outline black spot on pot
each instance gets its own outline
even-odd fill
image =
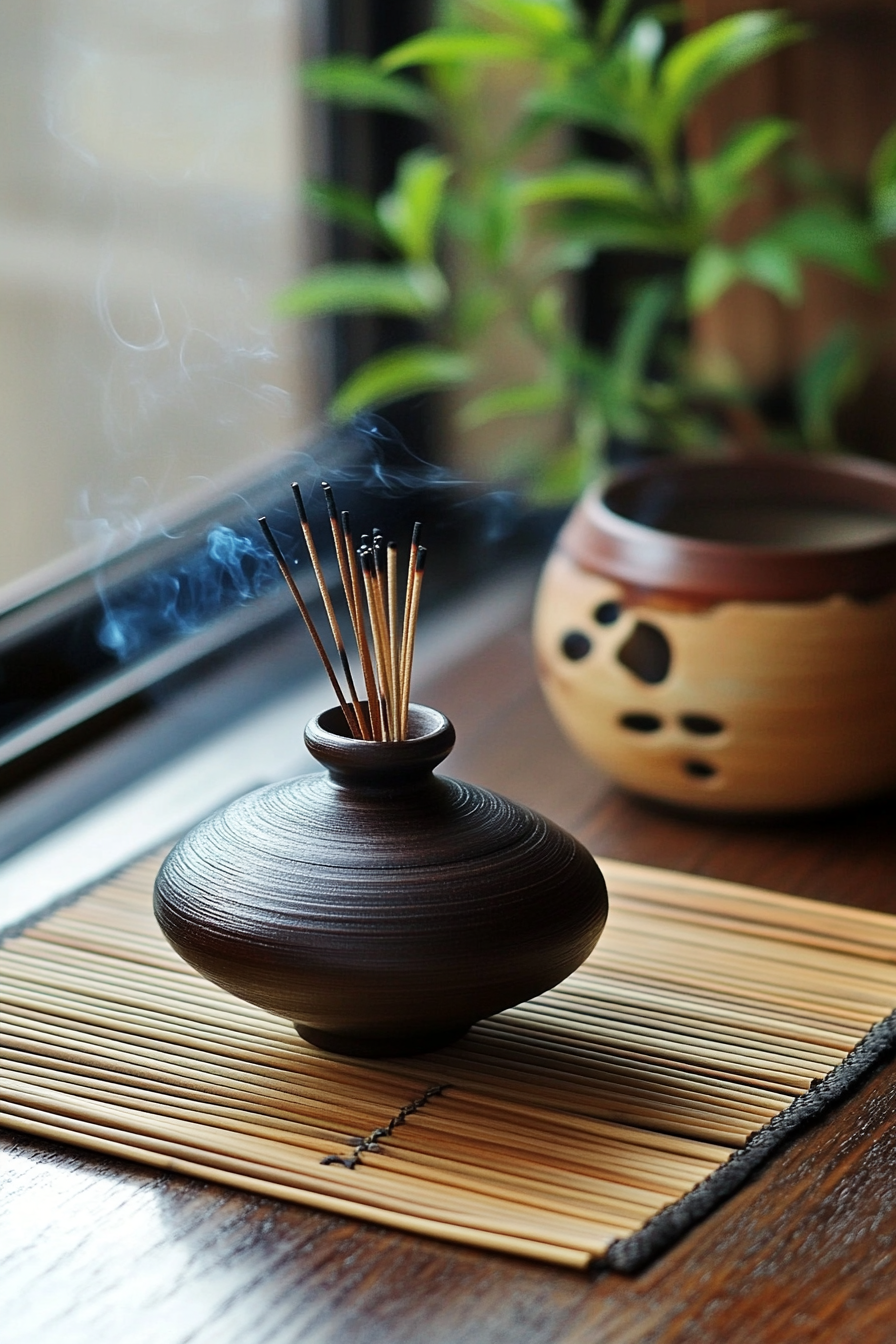
[[[620,603],[615,601],[604,601],[595,608],[593,615],[595,620],[599,625],[606,626],[614,624],[619,618],[622,611],[622,607]]]
[[[628,638],[617,652],[617,660],[644,683],[658,684],[667,677],[671,663],[671,648],[668,640],[661,630],[653,624],[639,621]]]
[[[709,779],[717,774],[717,767],[705,761],[694,759],[683,762],[683,766],[684,772],[695,779]]]
[[[690,733],[702,736],[708,736],[720,733],[724,730],[725,725],[721,720],[709,715],[691,713],[682,715],[680,719],[681,726]]]
[[[561,649],[565,657],[573,661],[577,661],[585,657],[591,651],[592,643],[588,636],[579,631],[573,631],[566,634],[561,641]]]
[[[658,731],[662,726],[662,720],[655,715],[647,713],[631,712],[620,716],[619,723],[624,727],[632,731],[643,733],[652,733]]]

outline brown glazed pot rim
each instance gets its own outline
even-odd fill
[[[428,774],[449,755],[456,741],[455,730],[449,719],[439,711],[426,706],[411,704],[408,711],[408,739],[397,742],[364,741],[351,737],[340,706],[333,706],[310,721],[305,728],[304,741],[310,753],[337,780],[350,779],[355,783],[390,786],[412,781]]]
[[[818,600],[836,593],[869,598],[896,589],[896,536],[854,545],[811,548],[755,545],[689,537],[638,521],[634,515],[645,497],[663,490],[669,500],[731,503],[805,501],[850,506],[896,517],[896,467],[857,457],[800,458],[789,455],[766,454],[708,462],[663,460],[619,474],[601,493],[596,487],[587,491],[560,533],[558,547],[586,570],[616,580],[628,588],[712,602],[728,600],[779,601]]]

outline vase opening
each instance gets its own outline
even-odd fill
[[[363,740],[352,737],[341,707],[335,706],[323,712],[310,722],[305,729],[305,743],[310,753],[337,781],[349,779],[373,785],[392,785],[416,780],[427,775],[448,756],[455,743],[455,730],[445,715],[430,707],[411,704],[408,713],[408,737],[402,741],[387,742]]]
[[[441,732],[448,721],[440,712],[425,706],[413,704],[408,707],[408,732],[404,742],[410,742],[433,737]],[[317,716],[316,722],[325,733],[352,741],[358,741],[352,733],[341,706],[336,705]],[[377,747],[401,745],[393,743],[373,742],[365,745]],[[366,708],[368,702],[360,701],[362,707]]]

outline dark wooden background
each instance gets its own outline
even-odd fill
[[[791,0],[781,7],[810,26],[810,37],[732,79],[708,101],[691,127],[691,149],[701,156],[708,153],[739,123],[761,115],[780,115],[799,124],[796,146],[861,191],[873,150],[886,130],[896,122],[896,0]],[[896,246],[888,246],[890,284],[874,292],[817,267],[808,268],[805,303],[793,309],[752,286],[738,285],[696,323],[698,345],[731,351],[754,386],[774,394],[804,358],[839,324],[852,323],[880,343],[880,360],[860,395],[844,409],[840,428],[845,443],[855,451],[896,459],[896,397],[892,394],[896,368]],[[751,7],[742,0],[684,0],[689,25],[698,26]],[[755,225],[785,201],[780,189],[742,208],[732,223],[735,239],[739,227]]]
[[[888,1065],[828,1119],[800,1137],[737,1196],[642,1276],[584,1275],[400,1234],[0,1131],[0,1339],[10,1344],[341,1344],[593,1344],[835,1341],[874,1344],[896,1340],[896,1128],[896,1068]],[[447,767],[456,775],[487,784],[542,809],[578,833],[598,853],[894,911],[896,842],[892,798],[845,814],[774,823],[710,820],[673,814],[625,796],[577,760],[547,716],[531,671],[528,631],[522,624],[425,689],[425,697],[454,718],[460,742]]]

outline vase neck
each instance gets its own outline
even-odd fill
[[[408,739],[398,742],[378,742],[361,740],[351,737],[343,712],[338,706],[328,710],[309,722],[304,732],[304,741],[311,755],[324,766],[332,778],[339,784],[390,788],[412,786],[425,780],[448,755],[455,744],[455,728],[443,714],[426,706],[410,705],[408,716]]]

